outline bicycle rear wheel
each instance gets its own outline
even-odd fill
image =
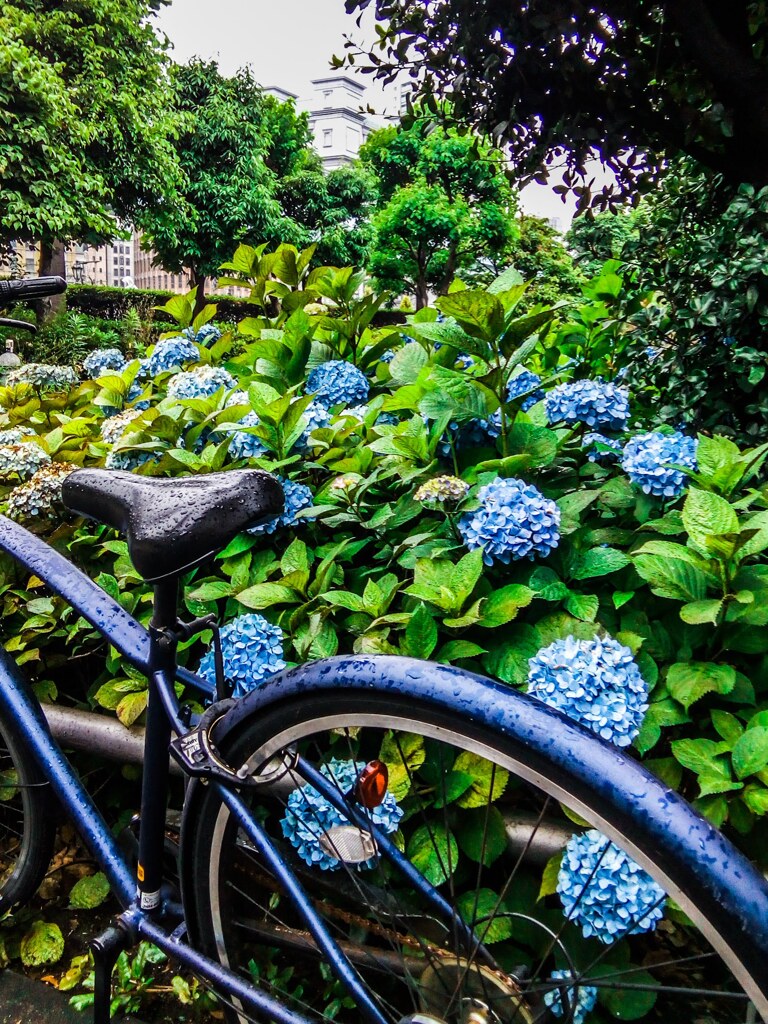
[[[618,780],[627,769],[627,756],[578,731],[581,762],[594,753],[595,776],[574,780],[556,750],[558,732],[574,728],[569,722],[516,694],[508,695],[510,716],[519,707],[553,732],[553,754],[526,748],[526,741],[444,709],[383,693],[339,690],[309,695],[269,708],[243,723],[224,751],[232,765],[247,762],[254,773],[281,765],[278,781],[257,791],[255,813],[298,876],[389,1023],[420,1014],[436,1024],[529,1024],[540,1021],[666,1020],[675,1012],[703,1021],[734,1022],[755,1020],[747,991],[766,1017],[768,986],[764,969],[768,922],[746,927],[733,908],[768,900],[758,877],[729,881],[728,848],[718,837],[699,853],[681,853],[676,864],[657,842],[672,796],[638,769],[631,777],[648,791],[617,794],[603,807],[601,793],[612,764]],[[262,986],[312,1020],[360,1020],[291,905],[214,792],[208,790],[186,820],[182,834],[182,883],[190,937],[203,951]],[[387,834],[452,910],[447,919],[385,850]],[[694,844],[709,828],[686,806],[675,806],[679,826]],[[365,808],[382,776],[377,761],[388,765],[387,794],[377,808]],[[348,799],[371,824],[366,830],[339,812]],[[655,785],[661,797],[657,822],[647,815]],[[648,875],[620,850],[624,845],[641,858]],[[335,790],[330,801],[314,770]],[[699,918],[707,937],[688,920],[685,911]],[[230,1009],[233,1021],[250,1018]]]
[[[33,896],[40,884],[53,854],[55,831],[53,804],[47,782],[7,722],[0,720],[0,915],[26,902]]]

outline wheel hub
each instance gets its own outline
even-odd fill
[[[412,1024],[424,1024],[425,1017],[430,1024],[506,1024],[513,1021],[517,1024],[533,1024],[533,1015],[514,980],[504,973],[459,957],[450,957],[433,964],[426,968],[420,978],[419,989],[423,1011]]]

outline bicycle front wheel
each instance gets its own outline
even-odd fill
[[[694,844],[711,833],[706,823],[619,752],[520,694],[493,694],[509,722],[520,712],[552,736],[551,752],[514,733],[420,701],[376,692],[333,690],[290,700],[245,720],[224,751],[230,763],[272,773],[273,782],[259,790],[253,810],[298,877],[388,1023],[416,1018],[434,1024],[521,1024],[626,1020],[668,1021],[674,1012],[699,1021],[747,1022],[767,1013],[768,987],[764,971],[767,921],[757,930],[738,918],[739,900],[767,899],[758,877],[729,874],[729,847],[716,833],[706,849],[670,854],[662,837],[671,802],[678,817],[676,828]],[[182,833],[182,880],[190,937],[204,952],[258,984],[311,1020],[359,1021],[354,1004],[335,979],[288,898],[213,791],[207,790]],[[634,779],[629,791],[605,795],[615,768],[614,788]],[[571,773],[564,735],[576,736]],[[228,1010],[234,1021],[251,1019],[236,1005]],[[652,809],[654,786],[664,799]]]

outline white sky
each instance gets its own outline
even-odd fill
[[[311,80],[331,73],[330,62],[332,55],[343,55],[344,34],[352,34],[355,39],[365,43],[375,38],[373,13],[367,10],[360,30],[356,25],[356,18],[346,15],[343,0],[173,0],[172,4],[160,12],[156,22],[174,44],[173,58],[182,64],[194,56],[217,60],[223,73],[231,74],[244,65],[250,65],[257,80],[264,86],[279,86],[306,98],[311,94]],[[526,212],[549,218],[557,218],[563,230],[567,229],[573,214],[573,203],[566,205],[548,188],[531,184],[521,194],[521,207]],[[366,101],[377,111],[386,103],[379,87],[370,85],[370,76],[361,76],[361,81],[369,86]]]

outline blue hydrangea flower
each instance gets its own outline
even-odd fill
[[[380,357],[379,361],[383,363],[388,364],[394,359],[396,353],[394,349],[389,349],[384,352]]]
[[[3,446],[11,445],[20,443],[24,437],[30,437],[35,436],[35,431],[29,427],[23,426],[18,426],[0,431],[0,445]]]
[[[367,401],[370,389],[368,380],[362,372],[351,363],[343,360],[331,360],[320,365],[311,372],[307,380],[306,391],[327,407],[339,404],[356,404]]]
[[[152,460],[156,461],[159,457],[157,452],[146,450],[133,450],[127,449],[116,452],[112,451],[107,454],[105,461],[105,468],[112,470],[132,471]]]
[[[285,505],[282,513],[264,523],[250,528],[247,532],[257,535],[273,534],[279,527],[296,526],[296,513],[302,509],[310,507],[313,503],[313,496],[311,490],[306,485],[283,478],[277,477],[283,488]],[[314,517],[302,517],[302,521],[312,521]]]
[[[549,980],[554,982],[561,981],[567,984],[551,989],[544,994],[544,1001],[555,1016],[560,1017],[567,1015],[570,1017],[570,1024],[584,1024],[585,1020],[596,1004],[598,992],[596,987],[573,981],[573,974],[568,970],[553,970]],[[565,1005],[562,995],[565,991]]]
[[[128,365],[122,353],[118,348],[96,349],[87,356],[83,363],[83,370],[89,378],[96,379],[111,372],[121,372]]]
[[[445,459],[450,459],[453,451],[457,451],[468,448],[489,447],[494,447],[495,441],[501,434],[501,412],[497,410],[487,418],[481,419],[477,418],[461,423],[452,420],[448,425],[438,444],[437,453]],[[423,421],[428,425],[429,417],[423,416]]]
[[[641,487],[646,494],[669,498],[678,497],[686,487],[689,478],[682,470],[672,468],[675,464],[695,471],[697,467],[696,458],[697,440],[678,432],[667,434],[655,431],[635,436],[625,445],[621,465],[632,481]]]
[[[541,376],[525,369],[509,380],[507,387],[507,401],[513,401],[531,391],[523,400],[521,404],[522,411],[526,411],[545,398],[545,393],[539,386],[541,382]]]
[[[40,390],[64,391],[76,386],[80,383],[77,373],[70,367],[51,364],[35,363],[27,363],[10,372],[5,380],[8,387],[20,384],[28,384]]]
[[[196,332],[191,326],[184,329],[181,333],[182,336],[191,341],[207,347],[213,344],[221,338],[222,334],[221,330],[213,324],[209,323],[204,325]]]
[[[587,451],[587,457],[590,462],[597,463],[607,463],[619,461],[622,454],[622,446],[620,442],[597,432],[591,432],[584,435],[582,442],[582,448]],[[604,446],[602,450],[595,446],[598,445]]]
[[[71,463],[59,462],[51,462],[44,465],[27,481],[14,488],[8,498],[6,514],[11,518],[20,521],[28,521],[41,518],[60,517],[61,512],[62,486],[63,481],[68,475],[79,467]]]
[[[633,658],[631,650],[610,637],[578,640],[571,636],[555,641],[538,652],[529,662],[528,693],[580,723],[602,738],[620,747],[628,746],[637,735],[648,707],[648,688]]]
[[[254,689],[266,679],[286,668],[283,649],[283,633],[279,626],[269,623],[262,615],[252,613],[237,617],[221,629],[221,637],[224,673],[226,679],[233,683],[233,695],[240,698]],[[212,648],[203,656],[197,673],[212,684],[216,681],[214,653]]]
[[[232,433],[230,445],[228,450],[231,457],[235,459],[256,458],[266,453],[267,449],[262,440],[254,434],[241,430],[237,430]],[[250,412],[238,422],[241,427],[253,427],[258,426],[260,421],[258,415],[254,412]]]
[[[582,423],[593,428],[600,427],[615,431],[623,431],[626,427],[629,416],[629,405],[627,389],[599,378],[595,380],[582,380],[567,382],[559,385],[545,396],[545,410],[549,424],[563,422],[569,425]]]
[[[51,458],[40,445],[32,441],[22,442],[0,446],[0,479],[5,480],[14,477],[25,479],[32,476],[43,466],[51,462]]]
[[[201,366],[189,371],[181,372],[174,375],[168,383],[167,392],[170,397],[181,399],[196,399],[210,397],[222,388],[229,390],[235,386],[235,381],[229,373],[221,367]]]
[[[294,446],[299,450],[306,451],[312,447],[311,440],[312,433],[316,430],[330,426],[331,422],[331,416],[325,405],[318,401],[312,401],[307,407],[302,415],[302,422],[305,428]]]
[[[462,516],[458,525],[467,547],[471,550],[482,546],[484,564],[491,565],[496,561],[507,564],[512,560],[547,556],[557,547],[559,540],[560,511],[555,502],[547,498],[534,486],[519,479],[498,477],[480,489],[478,496],[480,504],[477,509]]]
[[[461,369],[470,369],[474,364],[474,359],[471,355],[464,353],[460,353],[455,361]]]
[[[161,373],[182,369],[186,363],[199,361],[199,352],[196,345],[188,339],[180,337],[175,337],[158,342],[148,361],[147,368],[150,375],[154,377]]]
[[[118,413],[103,421],[100,430],[102,438],[108,443],[114,445],[122,436],[129,424],[140,415],[141,410],[137,408],[131,408]]]
[[[659,348],[652,345],[648,345],[644,350],[644,354],[649,361],[653,361],[660,355],[661,351]]]
[[[597,830],[589,830],[570,839],[565,849],[558,877],[557,889],[567,918],[580,926],[584,937],[594,936],[608,946],[627,935],[639,934],[654,930],[663,913],[664,891],[641,867]]]
[[[347,818],[311,785],[307,784],[292,791],[287,800],[286,812],[281,822],[284,837],[291,843],[301,859],[308,865],[323,870],[336,870],[342,867],[342,862],[321,846],[320,837],[333,828],[352,824]],[[320,767],[320,773],[327,779],[343,794],[353,789],[361,773],[366,766],[365,762],[342,761],[334,759]],[[373,824],[385,834],[391,834],[397,830],[403,812],[392,794],[388,792],[380,805],[369,812]],[[373,867],[377,861],[375,857],[356,865],[357,869]]]

